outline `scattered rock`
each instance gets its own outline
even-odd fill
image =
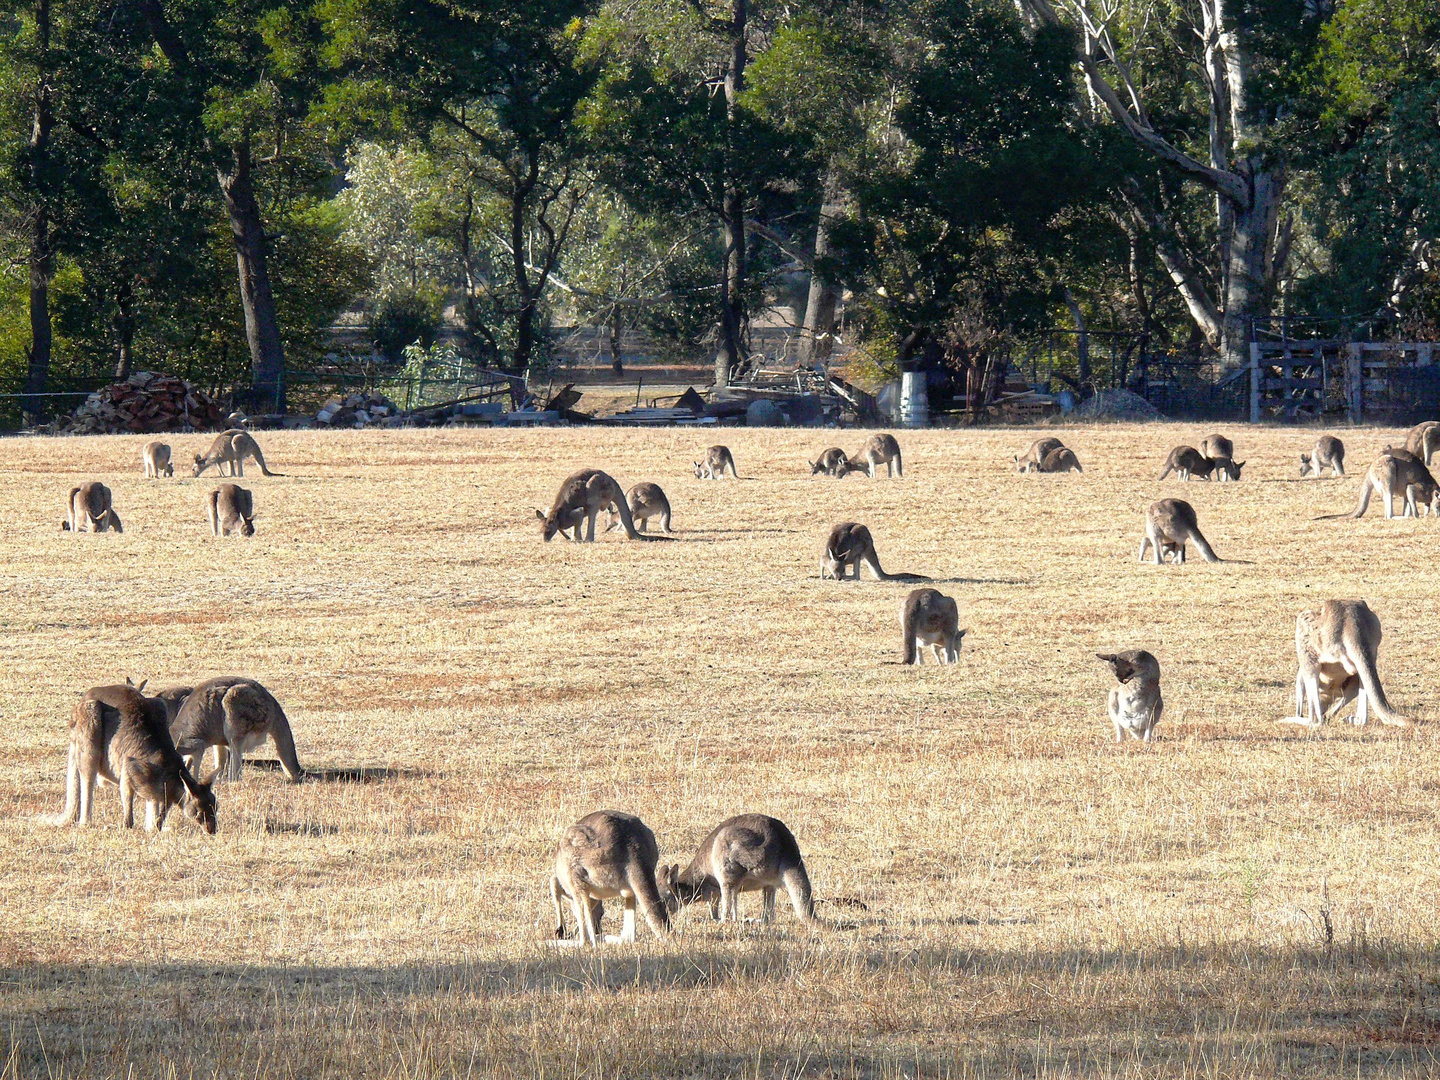
[[[203,392],[196,390],[186,381],[171,375],[141,371],[132,373],[125,381],[116,383],[91,394],[69,419],[56,423],[54,431],[64,434],[101,434],[209,431],[223,429],[223,420],[219,406]]]
[[[401,410],[394,402],[376,391],[352,393],[343,397],[332,398],[320,409],[315,418],[318,424],[334,428],[363,428],[391,420],[400,414]],[[394,426],[386,422],[385,426]]]

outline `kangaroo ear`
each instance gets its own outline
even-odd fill
[[[1113,665],[1117,659],[1117,655],[1113,654],[1096,654],[1097,658]]]
[[[542,512],[535,508],[534,513],[537,519],[541,520],[542,522],[545,520],[545,516]]]
[[[959,630],[958,630],[955,636],[957,640],[962,638],[969,633],[969,628],[964,628]]]
[[[1235,468],[1238,470],[1244,467],[1246,462],[1243,461],[1235,463]]]

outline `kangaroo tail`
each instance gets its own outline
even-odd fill
[[[561,886],[558,877],[552,874],[550,881],[550,892],[555,915],[556,928],[555,937],[563,940],[565,936],[565,929]],[[583,939],[583,927],[579,936]]]
[[[1168,476],[1173,469],[1173,465],[1167,463],[1164,470],[1157,479],[1162,480]]]
[[[1364,643],[1347,632],[1343,644],[1345,651],[1356,668],[1362,685],[1376,713],[1384,723],[1395,726],[1409,726],[1410,720],[1396,712],[1389,702],[1379,681],[1375,655],[1364,647]]]
[[[914,665],[918,661],[914,615],[910,610],[906,610],[902,613],[903,655],[902,663],[906,665]]]
[[[812,923],[815,918],[811,884],[803,864],[799,864],[786,870],[782,875],[782,880],[788,892],[797,917]]]
[[[1189,540],[1194,543],[1205,560],[1212,563],[1221,561],[1201,532],[1197,527],[1192,527],[1189,536]]]
[[[1373,486],[1367,478],[1363,485],[1356,509],[1349,516],[1357,519],[1363,517],[1367,509],[1371,496]]]
[[[270,470],[267,466],[262,453],[257,444],[254,449],[253,456],[263,475],[268,477],[279,476],[283,475]]]
[[[653,538],[647,535],[639,533],[635,526],[627,501],[622,497],[612,504],[619,517],[629,539],[645,541]]]
[[[901,454],[898,449],[895,455],[895,466],[897,475],[903,478],[903,463]]]

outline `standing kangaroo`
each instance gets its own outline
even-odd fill
[[[242,778],[244,756],[261,746],[267,738],[273,740],[282,769],[291,783],[299,783],[306,774],[298,762],[292,731],[283,709],[271,693],[256,680],[234,676],[221,676],[201,682],[186,697],[169,724],[169,730],[179,753],[192,770],[199,767],[209,746],[216,747],[216,778],[223,774],[227,779],[237,781]]]
[[[871,479],[875,478],[877,466],[884,464],[887,469],[887,477],[899,476],[903,477],[903,466],[900,447],[894,437],[885,433],[872,435],[858,454],[850,456],[841,475],[847,475],[851,472],[865,471]]]
[[[67,517],[61,524],[62,531],[96,533],[112,530],[123,534],[123,524],[113,508],[111,490],[99,481],[90,481],[71,489],[67,506]]]
[[[1106,708],[1115,730],[1116,743],[1122,742],[1127,733],[1148,744],[1163,712],[1163,700],[1160,689],[1160,667],[1156,658],[1146,650],[1136,650],[1115,654],[1097,654],[1098,658],[1110,664],[1120,685],[1110,690]]]
[[[659,519],[662,531],[671,533],[671,509],[666,495],[659,485],[651,482],[642,482],[633,486],[628,494],[627,500],[632,519],[640,533],[648,532],[648,520],[653,517]],[[606,531],[612,531],[621,527],[620,516],[613,506],[608,512],[609,520]]]
[[[1296,688],[1296,717],[1285,719],[1309,727],[1318,726],[1327,716],[1335,714],[1350,701],[1359,698],[1354,724],[1365,725],[1371,708],[1385,725],[1408,726],[1411,721],[1396,712],[1389,703],[1379,679],[1377,659],[1382,637],[1379,619],[1363,600],[1328,600],[1316,611],[1302,611],[1297,618],[1296,645],[1298,664]]]
[[[635,915],[637,904],[655,936],[662,938],[670,932],[669,912],[661,896],[655,877],[659,851],[654,834],[637,816],[604,809],[590,814],[565,830],[557,853],[549,888],[556,918],[556,938],[565,938],[564,899],[569,899],[581,943],[595,945],[599,939],[603,900],[620,898],[623,906],[621,942],[635,942]]]
[[[1318,478],[1324,468],[1330,468],[1333,476],[1344,477],[1344,464],[1345,448],[1341,439],[1328,435],[1323,435],[1318,438],[1312,453],[1300,455],[1300,477],[1312,474]]]
[[[137,795],[146,805],[146,830],[160,829],[171,807],[177,805],[208,834],[216,833],[216,801],[210,786],[197,781],[177,751],[168,729],[166,704],[158,699],[145,697],[136,686],[114,685],[92,688],[75,707],[70,725],[65,808],[58,823],[90,825],[94,787],[98,780],[118,785],[125,828],[134,828],[134,805]]]
[[[246,536],[254,536],[254,512],[252,491],[227,482],[211,492],[208,501],[208,516],[212,534],[216,536],[239,534]]]
[[[902,604],[900,613],[903,661],[905,665],[918,665],[922,663],[923,649],[929,647],[937,663],[950,664],[957,662],[963,637],[969,630],[959,628],[957,601],[932,588],[921,588],[912,591]]]
[[[1012,455],[1016,465],[1016,472],[1030,472],[1039,470],[1042,463],[1047,455],[1053,451],[1065,448],[1060,439],[1053,437],[1046,437],[1033,442],[1023,456]]]
[[[1426,466],[1414,455],[1406,451],[1387,448],[1371,467],[1364,482],[1356,508],[1349,516],[1360,519],[1366,513],[1372,493],[1378,493],[1383,501],[1386,520],[1394,518],[1394,502],[1397,497],[1402,498],[1404,517],[1419,516],[1419,505],[1424,505],[1433,512],[1440,512],[1440,488]],[[1323,520],[1347,515],[1325,515]]]
[[[1198,521],[1193,506],[1184,500],[1164,499],[1154,503],[1148,508],[1146,518],[1146,533],[1140,544],[1138,561],[1144,562],[1147,544],[1152,547],[1155,565],[1161,565],[1163,555],[1171,555],[1176,565],[1184,564],[1187,544],[1193,541],[1207,562],[1221,561],[1198,528]]]
[[[709,905],[712,919],[739,923],[738,904],[741,892],[762,891],[762,921],[769,923],[774,917],[776,891],[785,887],[797,918],[812,925],[815,921],[811,884],[796,839],[783,821],[761,814],[744,814],[724,820],[704,839],[686,871],[673,864],[663,869],[660,883],[668,905],[685,906],[702,899]]]
[[[230,429],[217,436],[206,455],[195,455],[193,474],[196,478],[211,467],[216,467],[222,476],[244,477],[244,460],[248,457],[254,460],[265,477],[282,475],[269,471],[259,446],[248,432],[238,429]]]
[[[696,478],[713,479],[724,479],[727,469],[732,477],[738,479],[738,473],[732,453],[727,446],[717,445],[709,448],[703,462],[694,462],[694,474]]]
[[[153,440],[144,444],[142,448],[142,462],[145,478],[157,478],[162,474],[168,477],[173,477],[174,471],[170,446],[157,440]]]
[[[629,538],[639,540],[652,539],[637,532],[624,491],[614,479],[600,470],[586,469],[573,474],[563,482],[548,513],[534,512],[542,524],[542,538],[548,543],[557,532],[568,535],[576,542],[581,542],[581,524],[588,524],[584,541],[594,543],[596,518],[602,510],[611,509],[619,518]]]

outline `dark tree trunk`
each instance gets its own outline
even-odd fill
[[[738,96],[744,89],[745,69],[748,57],[747,30],[748,11],[747,0],[732,0],[732,18],[730,24],[730,56],[724,83],[727,109],[727,162],[721,219],[721,237],[724,250],[724,267],[722,271],[720,337],[716,360],[715,385],[729,385],[730,375],[745,358],[744,346],[746,319],[744,295],[746,275],[746,235],[743,189],[733,167],[736,111]]]
[[[53,256],[47,200],[50,137],[53,119],[49,74],[50,0],[38,0],[35,11],[38,57],[37,85],[30,142],[29,184],[33,201],[28,258],[31,341],[23,393],[37,396],[45,392],[51,362],[53,341],[48,302],[48,288],[53,272]],[[23,399],[22,408],[27,422],[34,423],[44,418],[44,398],[36,397]]]
[[[268,269],[267,244],[253,181],[253,164],[248,142],[232,147],[230,172],[217,167],[217,176],[235,244],[238,278],[252,367],[251,408],[281,412],[285,410],[284,351]]]
[[[510,237],[518,302],[516,317],[516,340],[513,354],[512,371],[521,375],[526,373],[534,350],[535,340],[535,317],[537,305],[537,290],[531,279],[526,257],[525,238],[526,215],[529,193],[538,174],[538,161],[531,165],[528,179],[517,181],[510,195]]]
[[[611,359],[612,373],[618,378],[624,378],[623,360],[619,346],[619,338],[620,330],[617,322],[613,321],[608,326],[609,348]]]
[[[118,356],[115,371],[115,380],[122,381],[128,377],[133,367],[134,301],[132,280],[128,274],[122,278],[116,294],[117,313],[114,322],[114,327],[118,343]]]
[[[806,365],[828,360],[834,345],[833,331],[839,291],[835,285],[826,281],[817,268],[830,252],[829,231],[830,225],[841,212],[839,176],[833,167],[827,171],[824,183],[824,191],[817,228],[811,276],[800,346],[800,361]]]
[[[1078,380],[1082,386],[1089,386],[1091,382],[1091,367],[1089,347],[1088,331],[1082,310],[1073,294],[1067,287],[1063,295],[1076,327],[1077,336]]]
[[[1269,311],[1273,245],[1279,209],[1287,179],[1283,164],[1265,167],[1258,157],[1245,164],[1244,172],[1249,178],[1250,201],[1246,205],[1234,207],[1229,215],[1229,229],[1225,248],[1222,358],[1229,369],[1249,365],[1249,342],[1252,319]]]

